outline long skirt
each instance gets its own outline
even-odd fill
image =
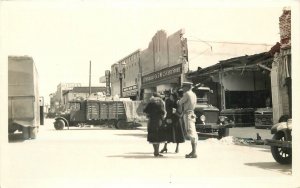
[[[161,119],[157,118],[150,118],[148,122],[148,126],[147,130],[148,132],[147,137],[147,141],[151,143],[161,143],[166,141],[166,136],[164,132],[163,123],[162,125],[163,121]]]
[[[167,142],[177,143],[181,143],[185,142],[185,138],[184,133],[183,123],[182,119],[175,115],[170,118],[172,122],[170,123],[166,123],[167,126],[165,131],[166,137]]]

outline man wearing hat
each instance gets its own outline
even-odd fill
[[[188,158],[197,158],[196,148],[197,146],[198,136],[196,130],[195,123],[196,119],[196,115],[194,114],[194,110],[197,102],[197,98],[196,94],[192,91],[192,87],[193,83],[189,82],[183,82],[182,84],[182,88],[184,93],[182,98],[180,99],[179,104],[179,105],[183,106],[183,118],[187,134],[191,141],[192,148],[192,152],[191,153],[186,155],[185,157]]]

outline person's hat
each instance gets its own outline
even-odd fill
[[[162,96],[157,92],[153,92],[152,96],[153,94],[153,97],[157,97],[161,98]]]
[[[182,82],[182,87],[185,86],[192,86],[194,84],[191,82]]]
[[[169,90],[165,90],[167,91],[164,91],[164,95],[166,96],[170,96],[171,92]]]

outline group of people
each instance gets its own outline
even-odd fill
[[[147,115],[149,119],[147,129],[148,133],[147,137],[147,141],[153,145],[155,157],[161,157],[164,155],[160,154],[168,151],[167,146],[168,143],[176,143],[176,147],[175,152],[178,153],[179,151],[179,143],[185,142],[185,135],[190,139],[192,147],[191,153],[185,155],[186,158],[197,158],[196,150],[198,137],[195,126],[196,117],[194,113],[195,106],[197,102],[196,94],[192,90],[192,82],[183,82],[182,87],[182,93],[180,90],[175,93],[169,92],[165,94],[165,102],[158,93],[153,93],[153,94],[145,108],[144,111]],[[161,143],[165,143],[163,149],[159,152],[159,147]]]

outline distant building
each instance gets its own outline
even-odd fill
[[[54,93],[52,93],[49,95],[50,99],[50,112],[52,112],[52,113],[60,111],[64,109],[63,97],[63,93],[67,91],[71,90],[75,87],[80,87],[81,85],[81,83],[61,83],[57,85],[57,91]]]
[[[69,101],[78,100],[82,100],[86,99],[90,97],[89,92],[89,87],[74,87],[72,90],[68,90],[63,93],[63,104],[67,109]],[[93,98],[97,98],[97,96],[100,97],[105,95],[106,87],[91,87],[91,96],[93,96]]]
[[[188,70],[187,64],[188,58],[188,53],[186,39],[183,37],[184,31],[180,30],[168,37],[165,31],[161,30],[154,35],[147,48],[143,50],[137,50],[134,52],[123,58],[111,66],[111,85],[112,95],[118,95],[121,97],[129,97],[134,100],[139,99],[149,98],[153,91],[164,92],[165,90],[169,90],[173,88],[178,88],[185,79],[184,75]]]
[[[59,103],[62,104],[63,104],[63,93],[67,91],[71,90],[75,87],[80,87],[81,85],[81,83],[60,83],[57,87],[56,98],[57,98]]]
[[[188,53],[187,40],[184,36],[184,30],[180,28],[180,30],[171,35],[167,36],[166,32],[162,30],[158,31],[153,37],[148,46],[148,48],[142,51],[140,56],[142,74],[141,83],[141,91],[143,98],[147,100],[152,94],[153,92],[157,92],[162,93],[167,90],[175,90],[180,87],[181,83],[186,80],[185,73],[189,72],[188,71]]]
[[[255,44],[227,42],[209,41],[205,41],[198,39],[186,38],[184,29],[181,29],[169,36],[164,30],[157,31],[150,41],[147,48],[143,50],[138,50],[127,56],[111,66],[111,89],[112,95],[118,95],[122,97],[129,97],[133,99],[148,99],[153,92],[157,92],[162,93],[168,90],[177,90],[184,81],[189,81],[185,74],[194,70],[200,69],[211,66],[223,60],[227,60],[232,58],[239,57],[246,54],[254,55],[268,51],[273,46],[266,44]]]
[[[111,84],[111,92],[112,96],[118,95],[121,97],[128,97],[134,100],[138,98],[139,94],[140,80],[141,73],[140,62],[140,50],[137,50],[123,58],[116,63],[111,66],[110,78]]]

